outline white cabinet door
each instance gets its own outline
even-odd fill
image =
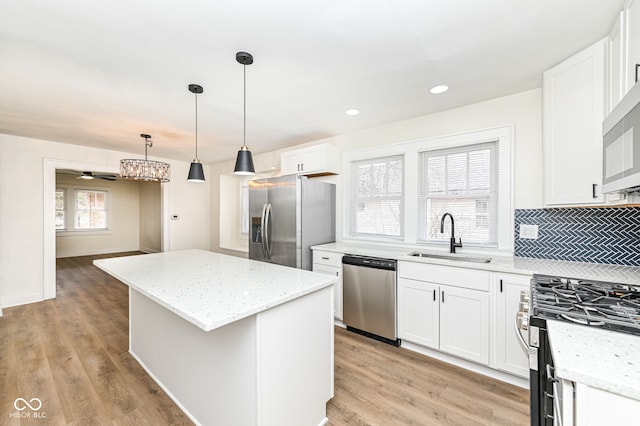
[[[628,92],[637,81],[636,77],[640,71],[638,67],[640,64],[640,0],[629,0],[626,5],[625,11],[626,21],[626,47],[627,53],[626,57],[627,67],[626,71],[627,77],[627,84],[626,91]]]
[[[530,276],[500,274],[495,276],[497,288],[496,301],[496,346],[495,350],[496,356],[496,368],[525,378],[529,378],[528,352],[520,343],[515,326],[515,319],[519,308],[520,294],[523,290],[528,292],[530,285]]]
[[[440,299],[440,350],[455,355],[486,365],[489,363],[489,293],[479,291],[445,286],[441,286]]]
[[[638,414],[640,411],[640,401],[585,385],[581,383],[575,383],[575,426],[597,426],[606,425],[627,426],[638,425]]]
[[[626,21],[624,12],[621,12],[618,17],[607,39],[607,59],[606,68],[607,66],[606,102],[605,115],[611,112],[623,97],[626,92],[626,78],[625,23]]]
[[[426,282],[403,278],[398,278],[398,336],[402,339],[431,348],[438,349],[439,345],[439,294],[438,285]]]
[[[329,266],[321,264],[313,263],[313,271],[316,272],[334,276],[338,278],[338,282],[334,285],[334,317],[338,319],[342,320],[342,302],[343,298],[342,285],[343,278],[342,277],[342,267]]]
[[[326,143],[284,152],[281,155],[281,175],[288,175],[295,174],[306,175],[338,174],[339,165],[339,152],[337,147],[331,144]]]
[[[601,192],[602,176],[602,126],[604,107],[604,66],[605,40],[602,40],[544,73],[543,78],[543,135],[545,195],[545,204],[550,205],[603,203],[603,197]]]

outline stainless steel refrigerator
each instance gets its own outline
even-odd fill
[[[249,217],[250,223],[249,258],[262,261],[309,270],[312,265],[311,246],[335,241],[335,185],[301,176],[294,175],[249,181]]]

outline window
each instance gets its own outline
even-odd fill
[[[351,162],[351,234],[356,235],[366,235],[395,238],[404,238],[404,220],[403,177],[404,161],[402,155]]]
[[[75,190],[76,201],[75,206],[75,220],[74,229],[81,230],[102,230],[107,229],[107,192],[94,190]]]
[[[419,156],[418,235],[418,241],[425,242],[445,241],[450,238],[450,222],[446,220],[444,233],[440,233],[440,220],[445,212],[451,213],[455,220],[456,237],[461,237],[464,244],[491,246],[498,246],[498,141],[437,150],[420,152]]]
[[[55,195],[56,198],[55,203],[55,224],[56,230],[66,230],[66,189],[57,188]]]

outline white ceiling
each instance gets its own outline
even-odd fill
[[[180,1],[116,0],[99,2],[82,0],[0,0],[0,133],[16,135],[144,154],[140,133],[151,133],[154,143],[149,155],[189,161],[194,157],[195,100],[186,87],[190,82],[204,86],[204,93],[198,96],[199,156],[205,164],[233,158],[243,139],[243,69],[235,60],[236,51],[252,52],[256,62],[247,67],[247,144],[255,154],[347,132],[436,112],[541,86],[541,72],[607,35],[625,0],[238,0],[184,0]],[[430,95],[430,86],[443,83],[451,89],[443,95]],[[353,117],[343,114],[347,108],[360,108],[360,115]]]

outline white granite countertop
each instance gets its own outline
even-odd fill
[[[333,276],[201,250],[186,250],[97,260],[93,263],[101,269],[205,331],[209,331],[329,286],[338,280]]]
[[[561,321],[547,320],[547,326],[548,334],[555,365],[555,373],[557,377],[576,382],[635,399],[640,401],[640,336],[569,323]]]
[[[457,253],[462,255],[491,257],[491,262],[485,263],[466,262],[457,260],[438,259],[409,256],[410,252],[417,251],[438,254],[447,254],[446,250],[421,249],[370,244],[356,244],[340,242],[312,246],[312,250],[321,250],[345,254],[377,257],[430,264],[435,264],[458,267],[508,273],[531,275],[535,273],[571,278],[586,278],[595,280],[631,284],[640,284],[640,267],[575,262],[485,254],[458,249]]]

